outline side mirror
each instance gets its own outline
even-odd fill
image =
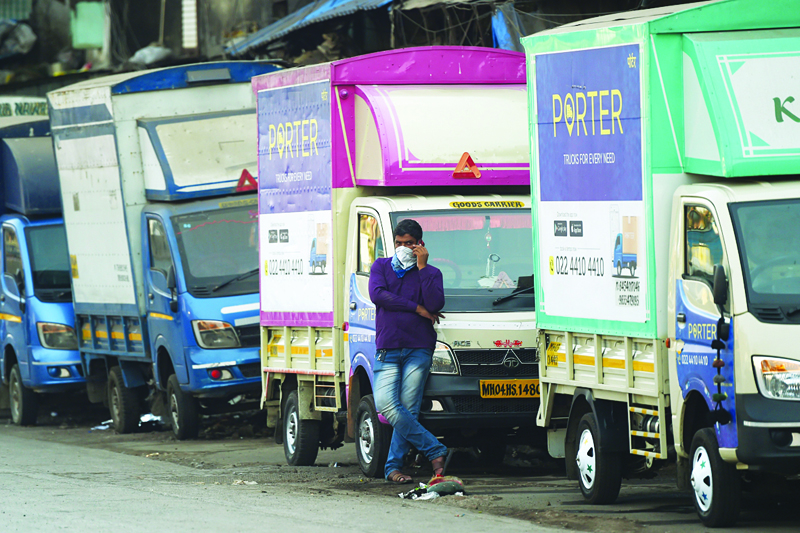
[[[167,272],[166,280],[167,288],[171,290],[176,289],[176,285],[175,272],[174,266],[170,266]]]
[[[714,303],[718,306],[722,307],[727,303],[728,289],[728,282],[724,267],[718,264],[714,266],[713,277],[713,283],[712,290]]]
[[[167,279],[163,271],[159,270],[151,270],[151,277],[153,289],[154,291],[159,293],[163,296],[169,296],[170,292]]]

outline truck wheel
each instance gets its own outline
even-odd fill
[[[196,400],[190,395],[184,393],[181,389],[176,374],[171,374],[168,380],[167,394],[169,410],[169,420],[174,436],[179,440],[193,439],[197,437],[199,429],[199,417]]]
[[[16,363],[11,370],[9,385],[9,395],[12,420],[14,424],[22,426],[34,425],[36,424],[38,409],[38,396],[34,391],[24,386],[21,377],[19,367]]]
[[[118,433],[124,434],[133,432],[138,428],[140,416],[140,401],[137,392],[133,389],[125,387],[121,369],[118,365],[109,370],[108,385],[108,401],[110,413],[115,428]]]
[[[690,481],[694,494],[694,504],[700,519],[706,527],[721,527],[734,525],[738,518],[741,491],[740,486],[740,478],[734,466],[722,460],[714,430],[710,428],[705,428],[697,432],[692,439],[691,454],[691,474]]]
[[[631,277],[633,277],[635,274],[636,268],[636,264],[632,263],[629,265],[629,269]]]
[[[619,493],[621,485],[621,455],[617,452],[605,452],[598,449],[599,435],[598,425],[593,413],[587,413],[580,420],[577,433],[578,437],[576,458],[580,488],[585,499],[592,504],[607,504],[615,501]]]
[[[356,452],[361,470],[367,477],[382,478],[384,474],[384,469],[388,454],[392,433],[391,427],[381,423],[374,403],[374,398],[372,394],[361,397],[356,416],[356,427],[357,431],[356,444]]]
[[[618,261],[616,265],[616,274],[618,277],[621,276],[622,269],[621,262]]]
[[[285,404],[283,419],[284,452],[288,464],[292,466],[309,466],[314,464],[319,450],[319,420],[300,420],[298,393],[295,389],[289,394]]]

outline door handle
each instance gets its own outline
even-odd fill
[[[350,302],[349,308],[352,310],[354,310],[358,307],[357,306],[356,302]]]
[[[676,317],[677,322],[681,323],[685,323],[686,321],[686,317],[684,313],[678,313]]]
[[[2,295],[0,295],[0,302],[4,302],[6,298],[4,294]]]
[[[154,296],[153,293],[148,293],[148,299],[152,302],[154,300]]]

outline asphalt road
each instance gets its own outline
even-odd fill
[[[585,505],[575,483],[564,479],[558,463],[541,459],[541,454],[522,446],[509,448],[503,465],[492,468],[481,466],[467,450],[458,451],[448,472],[464,479],[468,494],[417,502],[398,499],[402,487],[363,477],[356,465],[353,444],[320,453],[315,467],[286,467],[282,450],[254,420],[226,418],[207,421],[203,438],[178,443],[169,432],[144,430],[131,435],[118,435],[111,429],[90,429],[102,421],[104,413],[90,410],[77,416],[41,413],[39,426],[19,428],[0,418],[0,531],[31,531],[107,529],[118,531],[206,531],[236,528],[243,531],[292,527],[291,531],[459,531],[572,531],[640,533],[705,531],[696,518],[689,494],[677,491],[671,469],[665,469],[655,479],[624,482],[617,504],[606,506]],[[797,532],[800,490],[796,484],[778,487],[755,487],[744,496],[740,526],[729,531]],[[425,466],[413,472],[416,481],[427,481],[430,473]]]

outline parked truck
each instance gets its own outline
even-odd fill
[[[535,289],[540,350],[547,352],[540,362],[541,400],[538,423],[547,429],[550,454],[567,459],[567,473],[590,503],[612,503],[617,497],[623,477],[649,476],[667,462],[677,461],[678,486],[692,491],[696,511],[705,526],[724,526],[736,522],[742,489],[800,473],[800,357],[795,346],[800,327],[800,138],[796,75],[800,64],[800,19],[794,3],[728,0],[639,11],[582,21],[524,38],[528,64],[534,234]],[[631,230],[636,236],[637,269],[623,278],[608,265],[610,235]],[[581,230],[559,234],[550,228],[569,224]],[[619,232],[620,218],[636,221]]]
[[[538,372],[531,283],[531,226],[525,114],[524,56],[520,53],[478,48],[436,47],[389,51],[254,77],[259,119],[259,209],[263,406],[290,465],[312,465],[320,447],[336,447],[344,440],[355,440],[359,466],[368,476],[382,476],[392,430],[374,409],[373,380],[376,311],[368,292],[370,267],[377,258],[393,256],[393,229],[399,221],[411,217],[421,224],[432,264],[442,271],[446,301],[420,415],[423,425],[449,442],[478,446],[484,459],[502,460],[509,434],[534,431],[538,392]],[[306,270],[309,242],[321,249],[323,237],[328,267],[323,273]]]
[[[40,393],[68,393],[85,388],[75,334],[66,239],[61,213],[61,202],[56,167],[48,121],[28,110],[46,109],[46,100],[27,99],[0,100],[0,123],[4,125],[0,130],[0,182],[4,208],[0,221],[2,228],[2,260],[0,264],[0,336],[2,343],[0,354],[0,376],[4,391],[0,404],[8,403],[13,423],[20,425],[36,424]],[[9,126],[5,117],[11,117]]]
[[[257,200],[253,194],[240,195],[236,191],[248,188],[256,171],[255,102],[249,88],[250,77],[277,69],[272,64],[255,62],[219,62],[116,75],[77,84],[49,93],[50,115],[62,194],[80,352],[90,400],[108,403],[117,432],[134,431],[146,406],[161,412],[165,403],[168,422],[178,440],[197,436],[200,414],[227,411],[257,401],[260,384],[257,273]]]

